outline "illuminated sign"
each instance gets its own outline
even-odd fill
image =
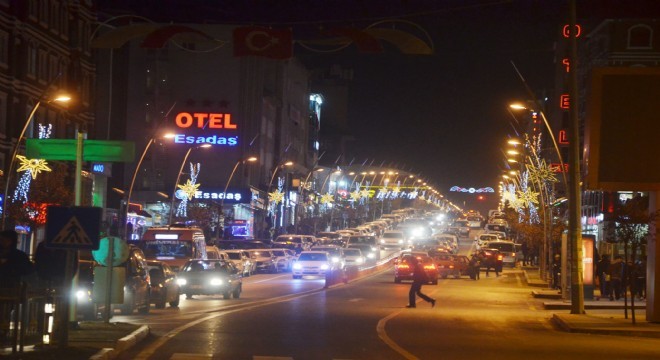
[[[559,131],[558,142],[560,144],[569,144],[569,142],[566,130],[561,130]]]
[[[199,200],[224,200],[224,203],[230,204],[235,203],[251,203],[253,194],[250,188],[246,188],[244,189],[229,189],[225,192],[222,191],[225,189],[200,189],[196,191],[194,195],[194,199]]]
[[[99,174],[107,176],[111,176],[112,174],[112,168],[110,163],[92,163],[91,166],[91,172],[95,174]]]
[[[570,98],[568,94],[562,94],[560,97],[560,108],[565,109],[569,109],[570,103]]]
[[[494,193],[494,189],[491,187],[486,187],[477,189],[475,188],[465,188],[457,186],[454,186],[450,188],[451,193],[452,192],[464,192],[472,194],[477,193]]]
[[[570,71],[570,64],[569,59],[565,58],[562,60],[562,64],[565,65],[565,69],[567,73]]]
[[[565,162],[563,171],[562,172],[562,167],[560,163],[551,163],[549,166],[550,170],[553,172],[557,173],[564,172],[568,172],[568,164],[566,164]]]
[[[225,130],[234,131],[238,128],[236,124],[232,123],[232,119],[231,114],[225,113],[189,112],[180,112],[175,117],[175,126],[186,133],[178,133],[174,135],[174,143],[181,144],[201,144],[222,145],[232,147],[238,145],[238,136],[230,136],[215,134],[207,134],[207,132],[221,130]],[[204,131],[204,134],[200,134],[199,131]]]
[[[570,25],[564,25],[563,30],[562,28],[562,33],[565,38],[569,38],[571,34],[571,32]],[[576,38],[580,36],[581,34],[581,26],[576,24],[575,26],[576,32],[575,36]]]

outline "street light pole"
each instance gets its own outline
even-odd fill
[[[226,197],[226,193],[229,185],[237,169],[240,164],[244,164],[246,162],[254,162],[258,160],[257,157],[249,157],[249,158],[237,161],[227,181],[223,191],[223,196],[221,200],[221,203],[220,208],[222,212],[224,208],[224,201]]]

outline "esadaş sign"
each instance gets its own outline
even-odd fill
[[[207,144],[233,147],[238,145],[238,135],[227,135],[219,131],[237,132],[238,126],[232,122],[232,115],[227,113],[189,112],[180,112],[175,117],[175,125],[179,132],[174,135],[174,143],[181,144]]]

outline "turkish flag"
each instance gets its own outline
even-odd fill
[[[293,53],[293,46],[292,31],[289,29],[277,29],[258,27],[239,27],[234,29],[233,33],[234,51],[234,56],[238,57],[243,56],[257,56],[275,59],[287,59],[292,57]]]

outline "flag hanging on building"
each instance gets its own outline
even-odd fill
[[[259,27],[238,27],[233,31],[234,56],[238,57],[243,56],[257,56],[275,59],[287,59],[293,57],[293,44],[292,31],[289,29],[278,29]]]

